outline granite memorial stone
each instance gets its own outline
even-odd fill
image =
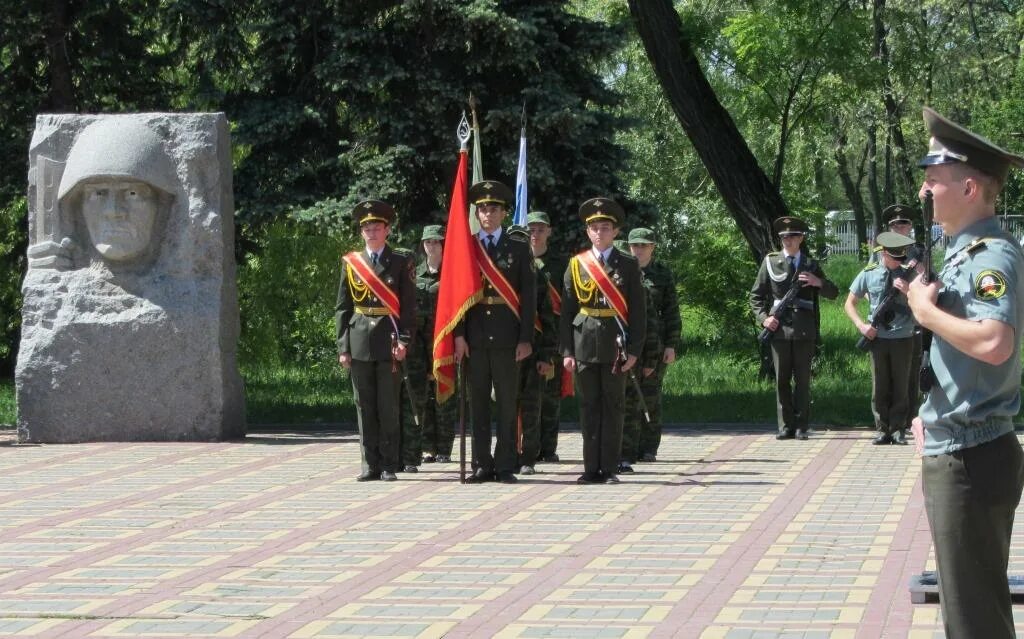
[[[137,441],[205,441],[245,436],[244,393],[237,366],[239,324],[234,253],[233,206],[230,137],[224,114],[153,114],[119,115],[39,115],[29,150],[29,265],[24,284],[22,337],[16,370],[19,440],[25,442]]]

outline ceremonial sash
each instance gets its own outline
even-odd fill
[[[390,314],[396,317],[400,317],[400,302],[396,293],[382,281],[367,261],[362,252],[352,252],[343,256],[343,260],[359,277],[388,310]]]
[[[560,316],[562,308],[562,300],[557,288],[549,281],[548,284],[548,289],[549,297],[551,301],[554,314]]]
[[[520,306],[519,295],[511,284],[487,253],[478,237],[474,245],[477,259],[482,273],[517,317],[520,317]]]
[[[592,251],[588,250],[577,255],[576,258],[600,290],[609,305],[615,312],[624,325],[628,325],[628,303],[619,289],[611,280],[602,266],[595,258]]]

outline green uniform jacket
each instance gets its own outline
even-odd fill
[[[815,340],[818,334],[818,295],[830,299],[836,299],[839,290],[834,283],[827,279],[819,263],[804,252],[801,252],[799,270],[809,272],[819,277],[822,281],[822,287],[803,286],[790,312],[785,313],[779,329],[775,333],[775,339],[796,340]],[[767,255],[761,263],[757,277],[750,293],[750,306],[760,326],[769,315],[775,302],[784,297],[794,279],[789,271],[787,262],[782,252],[774,252]]]
[[[391,359],[393,325],[388,315],[370,315],[356,312],[356,308],[383,308],[383,303],[368,289],[360,300],[360,294],[353,291],[348,279],[350,268],[344,263],[339,287],[335,313],[337,346],[339,354],[350,354],[353,359],[361,361],[385,361]],[[381,252],[374,272],[398,295],[400,306],[400,317],[394,318],[399,330],[400,340],[407,345],[415,335],[416,301],[412,256],[394,251],[387,245]],[[358,277],[352,272],[353,279],[360,283]]]
[[[416,328],[418,337],[416,343],[422,352],[420,354],[427,363],[432,361],[434,326],[440,278],[440,267],[437,272],[431,273],[425,261],[416,268],[415,275],[417,302],[417,315]]]
[[[560,346],[563,357],[573,357],[580,362],[610,364],[614,362],[618,352],[616,338],[620,333],[616,317],[598,317],[586,315],[580,312],[581,306],[598,310],[611,308],[596,286],[589,298],[585,294],[582,303],[575,286],[571,264],[578,259],[573,256],[563,278],[563,304],[560,322]],[[617,250],[612,250],[604,268],[609,277],[621,292],[627,303],[629,318],[626,343],[626,354],[641,357],[646,337],[647,320],[646,293],[643,286],[639,265],[636,259]],[[580,265],[581,282],[585,285],[592,282]]]
[[[548,274],[543,270],[543,261],[535,258],[535,263],[537,270],[537,316],[540,322],[541,330],[535,331],[533,349],[538,361],[554,363],[554,358],[558,356],[558,342],[559,322],[558,317],[554,313],[548,286],[551,281]]]
[[[465,336],[471,352],[474,348],[514,348],[520,343],[533,343],[536,308],[536,294],[537,278],[535,272],[534,259],[526,242],[510,237],[507,231],[503,231],[496,247],[494,261],[519,296],[520,302],[519,317],[506,304],[476,304],[468,310],[463,321],[454,329],[454,336]],[[483,297],[498,298],[499,293],[484,276],[483,281]]]
[[[674,276],[668,266],[656,260],[652,260],[647,267],[642,269],[644,284],[651,294],[652,305],[656,315],[658,329],[657,333],[659,346],[662,350],[669,347],[678,352],[682,325]]]

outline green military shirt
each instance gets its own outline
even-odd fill
[[[1013,354],[1001,365],[990,365],[961,352],[937,335],[933,337],[930,356],[936,381],[919,413],[926,427],[924,454],[934,456],[986,443],[1014,430],[1013,419],[1020,409],[1022,306],[1024,302],[1024,256],[1014,238],[1002,230],[994,216],[973,224],[954,237],[951,245],[947,250],[939,277],[943,284],[938,306],[957,317],[975,320],[994,319],[1014,327]]]
[[[434,326],[440,278],[440,268],[436,271],[431,271],[425,260],[418,265],[415,272],[417,297],[417,332],[419,336],[418,343],[422,346],[424,361],[432,361]]]
[[[876,262],[864,268],[855,278],[848,291],[859,297],[867,297],[869,301],[869,310],[868,323],[872,322],[877,308],[891,285],[892,278],[898,275],[891,272]],[[911,337],[916,329],[917,324],[911,312],[905,296],[900,293],[891,307],[891,316],[884,319],[876,328],[878,339],[897,339]]]
[[[674,275],[668,266],[654,258],[642,271],[645,287],[650,292],[652,308],[656,316],[658,344],[661,350],[671,348],[678,351],[681,331],[681,319]]]

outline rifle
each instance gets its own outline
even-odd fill
[[[895,304],[901,292],[890,282],[881,300],[876,308],[870,325],[877,330],[885,323],[884,319]],[[916,258],[910,257],[908,261],[899,271],[895,278],[901,280],[908,281],[913,278],[914,271],[918,262]],[[857,348],[863,351],[870,351],[876,341],[862,335],[856,344]]]
[[[638,399],[639,404],[647,424],[651,424],[651,419],[648,408],[644,399],[640,385],[635,374],[635,366],[626,372],[627,373]],[[620,371],[622,366],[628,359],[625,349],[623,334],[621,332],[616,338],[616,342],[618,349],[618,354],[616,358],[616,366]],[[613,366],[613,373],[616,372]],[[620,324],[620,329],[624,328]]]
[[[392,359],[392,372],[399,372],[406,390],[412,410],[413,421],[416,426],[420,426],[420,421],[417,409],[418,404],[416,400],[416,395],[408,375],[407,368],[404,361],[399,361],[395,359],[393,354]],[[397,332],[391,332],[392,344],[392,354],[398,348],[399,341]]]
[[[773,308],[768,316],[776,318],[781,322],[785,315],[791,308],[803,285],[798,279],[801,269],[798,267],[793,274],[790,288],[779,302]],[[758,336],[759,343],[763,346],[767,344],[771,339],[775,332],[765,327]]]
[[[924,249],[921,261],[923,269],[920,275],[922,283],[927,284],[932,280],[932,251],[931,230],[934,216],[933,203],[933,194],[931,190],[926,190],[922,208],[922,220],[925,231],[928,236],[924,244]],[[930,361],[930,350],[932,339],[932,331],[922,328],[921,332],[922,340],[922,348],[921,367],[919,371],[919,389],[924,393],[929,393],[935,381],[934,373]]]

